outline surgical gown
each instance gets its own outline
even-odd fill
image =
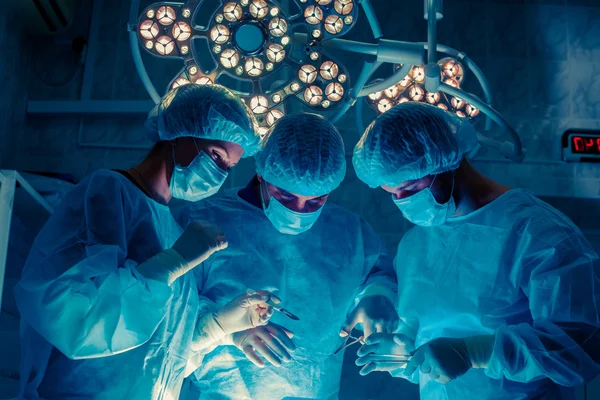
[[[524,190],[511,190],[487,205],[465,216],[451,219],[440,227],[414,227],[402,238],[394,264],[398,275],[401,330],[414,336],[418,347],[438,337],[463,337],[485,334],[497,335],[488,369],[472,369],[462,376],[446,385],[430,380],[428,375],[420,375],[420,390],[422,399],[496,399],[501,400],[574,398],[572,386],[584,383],[599,374],[598,340],[600,289],[598,256],[574,224],[559,212]],[[418,372],[410,379],[415,382],[419,379]]]
[[[170,286],[141,276],[136,270],[136,266],[172,245],[182,231],[167,207],[153,201],[122,174],[105,169],[91,174],[69,193],[36,238],[15,293],[22,320],[21,329],[22,341],[21,390],[20,397],[30,399],[158,399],[173,400],[178,398],[190,352],[190,344],[198,310],[198,300],[196,284],[192,274],[185,275]]]
[[[202,301],[208,309],[211,303],[221,306],[248,288],[273,291],[282,299],[282,306],[299,317],[300,321],[294,321],[276,312],[270,321],[284,326],[295,334],[293,339],[298,349],[292,354],[293,361],[276,368],[267,362],[265,368],[259,368],[246,358],[242,351],[230,344],[219,346],[205,356],[199,369],[190,378],[195,389],[201,393],[182,394],[182,400],[219,399],[245,400],[282,399],[287,397],[327,399],[337,398],[344,354],[331,355],[342,342],[339,333],[347,314],[369,275],[368,284],[384,288],[388,284],[395,290],[395,280],[388,278],[392,273],[392,263],[372,229],[356,215],[334,204],[327,204],[313,227],[307,232],[294,236],[279,233],[267,218],[263,210],[239,197],[236,189],[222,196],[215,196],[191,207],[174,212],[182,226],[191,221],[199,219],[217,222],[226,235],[229,245],[227,249],[216,254],[195,271]]]

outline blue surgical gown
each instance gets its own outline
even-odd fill
[[[193,400],[203,399],[262,400],[291,397],[327,399],[337,398],[344,354],[331,355],[342,342],[339,333],[349,309],[368,279],[368,285],[385,289],[388,282],[395,290],[395,279],[390,280],[392,264],[382,244],[368,225],[358,216],[334,204],[327,204],[313,227],[306,232],[295,236],[282,234],[275,229],[262,210],[239,197],[236,189],[224,195],[216,196],[174,212],[182,226],[194,220],[207,220],[217,223],[226,235],[229,245],[227,249],[215,254],[195,271],[203,308],[210,309],[210,305],[222,306],[236,294],[248,289],[273,291],[281,298],[283,306],[299,317],[300,321],[294,321],[276,312],[271,321],[292,330],[297,350],[292,355],[293,361],[276,368],[267,362],[265,368],[258,368],[246,358],[242,351],[230,344],[220,345],[205,356],[200,367],[190,378],[201,393],[182,394],[182,399]]]
[[[91,174],[69,193],[36,238],[24,269],[22,279],[15,289],[15,295],[22,319],[21,330],[22,339],[21,392],[20,397],[30,399],[41,397],[47,399],[158,399],[173,400],[178,398],[190,352],[190,345],[198,310],[198,300],[196,284],[192,274],[187,274],[170,286],[141,276],[136,270],[136,266],[172,245],[182,231],[167,207],[152,200],[120,173],[101,169]]]
[[[402,238],[394,264],[398,277],[399,315],[402,321],[401,331],[412,334],[418,347],[435,338],[495,334],[495,343],[488,369],[472,369],[463,376],[445,385],[429,379],[427,375],[420,376],[421,397],[425,399],[495,399],[502,400],[575,398],[572,387],[594,378],[600,371],[597,356],[600,298],[600,268],[598,256],[574,224],[562,214],[526,191],[511,190],[487,205],[465,216],[451,219],[440,227],[414,227]],[[419,379],[416,372],[413,381]]]

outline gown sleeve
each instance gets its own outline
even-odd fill
[[[513,381],[527,382],[548,378],[560,385],[573,386],[589,381],[600,373],[600,324],[599,320],[600,298],[600,265],[598,256],[580,232],[574,230],[552,245],[539,245],[540,241],[536,241],[523,259],[521,287],[528,299],[533,322],[501,327],[497,330],[491,359],[486,372],[488,376],[499,379],[503,376]],[[552,235],[546,231],[545,236]]]
[[[385,247],[379,238],[370,226],[365,222],[361,220],[361,229],[365,255],[364,280],[361,286],[359,293],[355,302],[356,304],[364,297],[376,295],[382,295],[388,297],[393,304],[397,305],[397,291],[398,283],[392,260],[389,256]]]
[[[22,318],[50,343],[71,359],[81,359],[107,356],[124,352],[139,346],[148,341],[164,317],[172,292],[168,285],[141,276],[136,269],[138,262],[128,258],[128,232],[137,221],[132,221],[131,202],[125,185],[113,173],[106,171],[96,173],[86,179],[70,192],[36,238],[23,272],[21,280],[15,289],[15,296]]]

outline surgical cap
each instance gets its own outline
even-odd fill
[[[263,139],[261,150],[256,156],[257,172],[269,183],[295,194],[306,196],[321,196],[329,193],[339,186],[345,175],[346,170],[345,149],[341,135],[334,126],[321,116],[313,114],[294,115],[280,118]]]
[[[154,142],[172,140],[181,137],[193,137],[203,139],[219,140],[239,144],[244,150],[244,157],[252,156],[257,152],[260,141],[260,137],[254,129],[256,122],[251,112],[245,104],[229,90],[219,85],[204,85],[188,84],[174,89],[165,95],[149,114],[146,124],[150,140]]]
[[[428,175],[434,175],[457,169],[462,161],[464,156],[477,145],[476,133],[470,122],[434,106],[412,102],[407,102],[395,106],[370,124],[354,149],[353,164],[359,178],[372,188],[386,185],[394,187],[405,181],[420,179]]]

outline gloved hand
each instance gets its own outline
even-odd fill
[[[354,362],[359,366],[364,366],[359,372],[363,376],[375,371],[387,371],[389,372],[405,368],[414,350],[414,341],[402,334],[374,333],[366,339],[365,344],[358,350],[357,355],[360,357]],[[390,355],[398,356],[396,357],[385,357]]]
[[[368,338],[372,333],[378,333],[382,332],[391,333],[396,329],[399,319],[393,303],[388,297],[380,295],[365,296],[348,316],[339,336],[347,336],[354,328],[359,323],[363,323],[364,338]]]
[[[207,259],[214,253],[227,248],[228,244],[224,234],[218,227],[206,221],[193,221],[188,226],[172,247],[172,249],[176,251],[186,260],[189,265],[190,270]]]
[[[290,362],[292,358],[290,352],[295,351],[296,347],[292,341],[293,333],[281,326],[271,322],[266,325],[235,333],[231,335],[232,340],[235,346],[243,352],[250,361],[260,368],[264,367],[265,363],[260,356],[264,357],[268,361],[273,365],[277,367],[281,366],[281,359],[285,362]]]
[[[265,291],[258,291],[251,295],[246,293],[239,296],[234,299],[215,312],[204,315],[197,321],[194,339],[194,349],[205,348],[229,334],[236,332],[242,331],[267,324],[273,313],[273,308],[266,304],[269,300],[277,305],[281,300],[269,292]]]
[[[147,278],[164,282],[170,285],[177,279],[204,261],[214,253],[227,247],[227,241],[223,233],[214,225],[205,221],[193,221],[186,229],[172,247],[158,254],[137,267],[138,272]]]
[[[226,334],[242,331],[267,324],[274,311],[266,302],[270,301],[274,304],[278,304],[281,302],[278,297],[267,291],[258,290],[251,295],[247,293],[237,297],[215,312],[214,317]]]
[[[431,341],[417,349],[406,368],[405,374],[410,377],[418,367],[422,373],[429,375],[431,379],[436,380],[441,383],[447,383],[465,374],[471,368],[486,368],[492,355],[495,336],[491,335],[480,336],[465,338],[438,338]]]

